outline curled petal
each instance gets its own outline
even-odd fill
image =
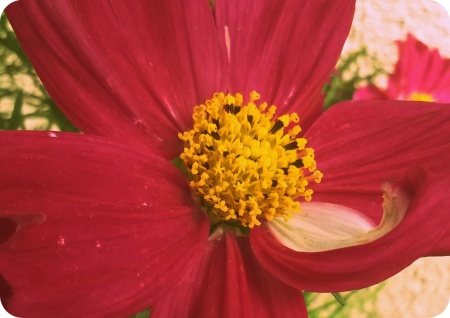
[[[197,266],[199,257],[203,252],[209,229],[208,217],[199,210],[191,197],[187,182],[180,172],[168,162],[158,156],[112,142],[101,137],[53,132],[2,132],[0,142],[0,218],[7,219],[17,224],[16,229],[0,246],[0,275],[13,290],[7,305],[8,312],[20,317],[95,317],[128,316],[145,308],[185,277],[188,271]]]
[[[266,225],[277,240],[285,246],[293,250],[301,252],[319,252],[363,244],[373,241],[383,236],[388,233],[400,223],[404,216],[410,201],[409,195],[398,186],[396,186],[391,182],[385,182],[382,187],[384,200],[383,205],[383,216],[379,226],[374,226],[373,222],[366,216],[358,211],[342,206],[320,202],[307,202],[302,204],[302,212],[294,214],[293,218],[287,223],[280,218],[276,218],[273,222],[268,222]]]
[[[271,222],[267,222],[267,226],[272,234],[280,243],[289,248],[296,251],[311,252],[329,250],[348,246],[357,245],[353,238],[363,235],[374,228],[372,221],[357,211],[342,206],[319,202],[307,202],[302,204],[302,211],[295,214],[293,218],[286,222],[281,218],[276,218]]]
[[[322,292],[333,292],[363,288],[382,281],[397,273],[420,257],[425,256],[429,251],[443,236],[449,230],[450,218],[450,202],[447,198],[446,190],[449,185],[448,181],[437,181],[435,177],[419,169],[405,176],[400,186],[402,191],[410,196],[411,202],[402,221],[390,231],[374,241],[359,245],[319,252],[299,252],[282,245],[272,234],[268,227],[262,227],[251,230],[251,242],[255,255],[267,270],[286,283],[297,288],[302,288],[306,290]],[[392,201],[389,205],[388,210],[396,209],[401,212],[408,197],[400,195],[401,200]]]
[[[441,176],[440,179],[450,174],[450,162],[449,158],[450,148],[450,107],[445,104],[397,101],[354,101],[337,104],[321,116],[306,134],[309,146],[314,149],[318,168],[324,175],[320,184],[311,185],[314,191],[313,200],[346,206],[366,214],[378,225],[382,216],[379,209],[381,204],[380,193],[380,185],[385,181],[392,178],[398,178],[408,170],[416,166],[420,166]]]

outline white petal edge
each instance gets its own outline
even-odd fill
[[[400,223],[405,214],[410,202],[410,198],[400,188],[396,187],[390,182],[385,182],[382,187],[384,201],[382,206],[383,210],[383,216],[380,223],[377,227],[370,219],[360,212],[345,206],[321,202],[306,202],[301,204],[302,210],[300,213],[295,213],[292,219],[287,222],[282,218],[276,218],[271,222],[267,222],[267,226],[275,238],[283,245],[293,250],[300,252],[319,252],[336,249],[368,243],[377,239],[387,234]]]

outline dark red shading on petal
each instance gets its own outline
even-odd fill
[[[52,132],[1,132],[0,139],[0,217],[7,217],[18,223],[17,232],[0,246],[0,274],[12,288],[13,294],[7,309],[17,317],[125,317],[144,309],[182,279],[200,260],[209,231],[209,218],[193,202],[187,181],[181,173],[168,162],[153,154],[123,146],[102,137]]]
[[[450,108],[444,104],[397,101],[354,101],[339,104],[326,111],[306,134],[308,145],[315,150],[317,167],[324,175],[321,183],[310,185],[314,189],[313,200],[344,205],[366,214],[378,224],[382,214],[380,208],[382,202],[381,184],[388,179],[398,177],[413,166],[421,166],[439,175],[444,179],[449,179],[450,173]]]
[[[211,97],[214,92],[225,89],[224,59],[220,57],[218,40],[211,9],[206,1],[193,0],[167,1],[135,1],[132,6],[126,0],[106,1],[82,0],[22,0],[9,6],[6,11],[20,42],[53,99],[74,124],[85,133],[111,137],[127,143],[134,142],[158,147],[168,159],[178,155],[183,147],[176,134],[192,125],[192,108]]]
[[[427,254],[431,248],[450,227],[450,201],[448,194],[449,180],[438,180],[435,176],[417,173],[412,170],[412,174],[406,177],[410,188],[415,190],[413,200],[407,211],[403,220],[389,233],[375,241],[362,245],[322,252],[310,253],[298,252],[288,249],[275,240],[273,236],[263,226],[252,230],[250,238],[256,256],[266,269],[286,283],[298,288],[302,288],[306,290],[322,292],[333,292],[363,288],[380,282],[390,277],[409,265],[417,259]]]
[[[437,49],[430,48],[410,34],[408,34],[406,41],[396,41],[399,52],[399,57],[393,73],[389,78],[388,85],[386,92],[390,99],[408,99],[414,92],[430,94],[437,102],[450,102],[450,59],[443,59]]]
[[[301,291],[285,284],[273,276],[262,267],[255,258],[251,249],[248,237],[236,237],[227,231],[224,236],[217,240],[209,241],[201,265],[189,274],[181,284],[171,290],[166,297],[155,303],[152,309],[152,317],[263,317],[307,317],[306,308]]]
[[[10,300],[12,296],[13,295],[11,286],[8,283],[2,276],[1,274],[0,277],[0,296],[1,306],[2,304],[3,308],[7,308]]]
[[[1,244],[7,241],[15,232],[18,224],[8,218],[0,218],[0,244]]]
[[[226,50],[226,29],[228,30],[230,47],[230,63],[229,88],[232,93],[241,92],[246,99],[253,89],[261,94],[261,100],[276,105],[281,113],[296,111],[300,117],[304,128],[308,128],[321,113],[323,99],[320,95],[324,84],[328,81],[347,37],[353,17],[355,0],[326,0],[306,1],[286,0],[280,1],[262,0],[252,1],[225,0],[217,1],[216,14],[219,38],[223,49]]]
[[[377,87],[370,85],[372,86],[368,86],[360,88],[356,90],[353,96],[353,100],[385,100],[389,99],[385,93]]]

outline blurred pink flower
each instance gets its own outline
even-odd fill
[[[428,48],[425,44],[418,40],[412,35],[408,33],[406,41],[396,41],[399,51],[399,57],[393,74],[389,75],[387,89],[381,89],[373,85],[366,86],[359,89],[354,93],[353,100],[399,100],[432,101],[446,103],[450,102],[450,59],[446,59],[442,58],[438,50]]]

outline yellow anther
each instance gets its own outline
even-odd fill
[[[273,115],[274,115],[276,110],[276,106],[272,106],[274,105],[270,106],[268,112],[267,110],[266,116],[269,118],[267,119],[272,119]]]
[[[313,157],[307,155],[302,158],[303,163],[305,168],[309,168],[309,167],[313,166],[313,165],[315,162]]]
[[[290,121],[296,123],[300,122],[299,121],[299,118],[297,114],[296,113],[292,113],[290,116]]]
[[[194,162],[191,169],[191,173],[195,175],[199,174],[198,173],[198,162]]]
[[[255,91],[252,91],[250,94],[250,103],[254,103],[253,102],[260,99],[260,94]]]
[[[301,150],[303,150],[304,149],[307,142],[308,141],[304,138],[297,138],[296,140],[298,149]]]
[[[232,95],[228,94],[225,96],[224,103],[230,105],[232,104],[235,105],[235,99]]]
[[[315,170],[313,174],[314,178],[314,180],[316,183],[320,183],[323,176],[323,175],[319,170]]]
[[[221,185],[217,185],[216,188],[217,193],[219,193],[225,190],[229,185],[225,180]]]
[[[288,133],[291,137],[294,137],[298,135],[299,132],[300,134],[301,130],[300,126],[296,125],[298,126],[294,126]]]
[[[225,168],[221,166],[220,162],[218,162],[216,166],[213,168],[216,174],[217,176],[217,174],[220,175],[224,172]]]
[[[287,127],[289,124],[290,116],[288,115],[285,115],[281,116],[277,119],[280,120],[282,122],[284,127]]]
[[[207,125],[208,133],[211,134],[213,132],[217,132],[217,128],[216,124],[211,123]]]
[[[222,200],[220,203],[221,204],[215,204],[214,207],[219,209],[224,212],[228,211],[228,207],[225,201]]]
[[[243,97],[242,94],[237,93],[235,96],[235,104],[238,106],[242,106],[243,101]]]
[[[244,192],[246,189],[244,184],[238,181],[234,186],[238,192],[239,191]]]
[[[306,191],[305,191],[303,195],[306,201],[311,201],[313,192],[313,190],[309,189]]]
[[[300,203],[294,200],[301,196],[307,201],[311,200],[312,190],[306,188],[310,179],[320,183],[322,175],[316,168],[314,151],[310,148],[305,148],[307,139],[297,137],[301,129],[297,124],[286,133],[285,128],[300,121],[296,113],[275,117],[276,106],[267,107],[267,103],[254,104],[261,96],[256,92],[251,92],[249,101],[245,105],[241,94],[234,95],[217,93],[203,104],[194,107],[194,124],[192,129],[178,135],[185,145],[184,152],[180,155],[192,177],[191,186],[197,194],[203,198],[212,222],[240,221],[243,226],[251,228],[261,224],[262,219],[271,220],[275,217],[283,217],[286,221],[291,218],[292,214],[300,211]]]
[[[265,111],[265,110],[267,107],[268,106],[266,102],[262,103],[261,103],[259,107],[259,109],[261,112]]]

